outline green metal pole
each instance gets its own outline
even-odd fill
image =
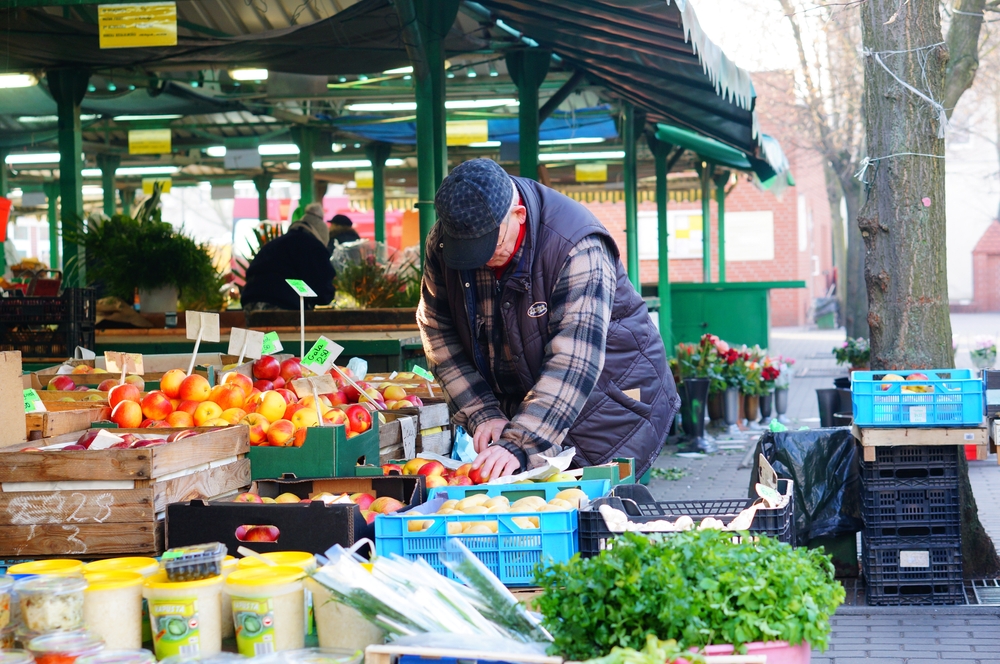
[[[299,149],[300,167],[299,173],[300,193],[299,211],[304,212],[306,206],[314,202],[315,198],[315,189],[313,161],[316,133],[314,129],[310,127],[295,126],[291,128],[291,137]]]
[[[115,173],[120,164],[121,160],[120,156],[116,154],[97,154],[97,163],[102,172],[103,206],[104,214],[110,218],[116,214],[115,192]]]
[[[47,199],[47,219],[49,227],[50,255],[50,259],[51,269],[56,270],[60,269],[59,231],[58,220],[58,199],[60,186],[58,182],[45,182],[44,189]]]
[[[268,217],[267,193],[273,178],[271,174],[266,171],[253,177],[253,181],[258,193],[258,217],[260,221],[265,221]]]
[[[130,216],[135,199],[136,188],[134,187],[125,186],[119,190],[119,194],[121,201],[123,214]]]
[[[711,272],[711,255],[710,210],[711,180],[714,167],[710,162],[702,162],[699,171],[701,183],[702,221],[703,243],[703,283],[712,283]]]
[[[718,253],[718,283],[726,283],[726,256],[725,233],[725,202],[726,194],[725,187],[728,182],[730,176],[730,172],[722,172],[714,175],[714,181],[716,189],[716,196],[718,216],[718,236],[719,240]]]
[[[669,277],[668,233],[668,169],[667,158],[671,146],[651,137],[649,144],[654,157],[657,212],[658,244],[658,293],[659,299],[658,320],[661,337],[669,355],[673,347],[672,337],[671,296]]]
[[[528,48],[509,52],[506,58],[508,70],[518,90],[519,107],[518,111],[519,123],[519,176],[538,180],[539,130],[540,126],[539,111],[539,88],[547,75],[551,58],[551,52],[541,49]]]
[[[419,215],[421,256],[423,261],[426,240],[435,222],[434,196],[436,191],[435,174],[435,152],[433,103],[434,97],[431,90],[432,82],[429,75],[422,78],[417,77],[416,92],[417,153],[418,199],[417,205]]]
[[[58,69],[47,72],[47,78],[50,91],[57,104],[58,118],[58,141],[60,156],[60,212],[64,239],[67,231],[71,230],[80,235],[83,229],[82,160],[82,138],[80,114],[80,104],[86,93],[90,75],[89,71],[80,69]],[[85,247],[81,244],[69,243],[63,245],[64,284],[69,287],[84,287],[86,283]]]
[[[391,152],[391,144],[377,142],[366,145],[366,153],[372,163],[373,177],[373,205],[376,242],[385,242],[385,220],[386,212],[384,172],[385,168],[385,163]]]
[[[426,55],[430,79],[429,83],[433,128],[434,158],[433,167],[435,192],[448,172],[447,139],[447,119],[445,105],[446,101],[444,59],[442,39],[446,31],[440,33],[434,26],[425,30],[427,37],[425,41]],[[435,20],[433,2],[421,2],[426,19],[429,23]]]
[[[635,289],[641,293],[639,266],[637,227],[637,169],[636,116],[634,104],[624,101],[624,114],[622,131],[624,152],[623,173],[626,233],[627,270],[629,278]]]

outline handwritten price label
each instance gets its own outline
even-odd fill
[[[24,399],[24,407],[25,413],[42,412],[46,411],[44,404],[35,389],[27,389],[23,391]]]
[[[277,332],[270,332],[264,335],[263,342],[261,350],[262,354],[274,354],[282,351],[283,347],[278,337]]]
[[[322,335],[315,343],[303,359],[301,364],[317,374],[326,373],[343,351],[343,347]]]
[[[434,381],[435,379],[433,375],[428,371],[420,366],[415,364],[412,368],[412,373],[413,373],[422,378],[429,381]]]
[[[317,295],[304,281],[295,279],[285,279],[286,283],[301,297],[316,297]]]

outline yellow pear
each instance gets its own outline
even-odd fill
[[[469,506],[460,511],[466,514],[484,514],[488,513],[489,509],[480,505],[473,506]]]
[[[568,488],[557,493],[554,498],[565,501],[578,509],[581,501],[588,498],[585,492],[578,488]]]
[[[525,529],[536,529],[538,528],[537,524],[531,521],[531,518],[527,517],[513,517],[512,522],[520,528]]]

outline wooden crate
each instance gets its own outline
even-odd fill
[[[250,484],[248,427],[240,426],[212,430],[157,447],[135,449],[82,451],[20,451],[25,448],[78,440],[81,431],[0,450],[0,556],[100,556],[122,554],[158,554],[163,550],[162,515],[168,503],[200,498],[208,499],[230,494]],[[152,433],[148,430],[114,430],[118,433]],[[165,435],[180,429],[160,429],[155,432]]]
[[[416,440],[416,453],[431,452],[445,456],[450,456],[454,437],[448,405],[443,399],[426,399],[422,407],[400,409],[392,412],[416,416],[418,428]]]
[[[417,424],[417,417],[396,412],[383,412],[386,423],[379,426],[379,448],[379,463],[384,464],[392,460],[415,458],[416,452]]]
[[[952,445],[975,445],[977,449],[977,460],[985,460],[987,456],[988,430],[986,426],[970,428],[927,428],[923,427],[901,428],[860,428],[854,425],[852,433],[862,444],[864,461],[871,462],[876,460],[875,447],[884,446],[929,446]]]
[[[45,403],[46,411],[26,414],[26,435],[30,440],[34,431],[40,432],[40,437],[47,438],[77,431],[89,428],[92,423],[109,418],[110,410],[100,402],[71,402],[49,401]]]

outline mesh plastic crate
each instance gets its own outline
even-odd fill
[[[962,447],[957,445],[943,445],[941,446],[890,446],[874,448],[876,453],[875,462],[861,462],[862,482],[866,489],[885,487],[949,486],[953,484],[957,487],[958,473],[959,453],[964,453]]]
[[[865,534],[874,541],[888,537],[918,537],[937,536],[950,537],[959,540],[961,527],[958,485],[932,488],[926,487],[888,487],[863,490],[862,500],[862,516],[865,526]]]
[[[423,559],[441,574],[455,578],[441,561],[438,555],[447,539],[457,538],[507,586],[532,585],[536,565],[545,561],[562,562],[569,560],[577,551],[578,510],[567,510],[557,512],[453,515],[394,514],[377,516],[375,522],[376,550],[379,555],[396,554],[411,560]],[[448,534],[448,523],[482,522],[496,524],[497,532],[490,534]],[[521,517],[538,518],[538,528],[522,528],[512,519]],[[433,521],[428,529],[416,532],[409,532],[409,524],[414,521]]]
[[[44,325],[68,323],[85,323],[89,321],[92,326],[96,315],[96,298],[94,289],[86,288],[66,289],[60,297],[35,297],[23,296],[0,298],[0,323],[23,325]]]
[[[619,485],[613,489],[610,496],[593,502],[591,506],[580,511],[580,553],[582,557],[591,557],[606,549],[618,534],[610,531],[598,509],[605,504],[625,512],[632,523],[644,523],[664,519],[674,520],[678,517],[687,515],[697,522],[707,517],[713,517],[727,524],[754,501],[747,499],[674,501],[655,501],[647,488],[640,485]],[[784,479],[778,479],[778,491],[790,498],[784,507],[776,509],[758,509],[748,532],[756,534],[765,534],[787,543],[795,545],[793,481]]]
[[[469,496],[481,494],[491,497],[506,496],[511,504],[522,497],[537,496],[543,498],[547,502],[555,497],[561,491],[572,488],[580,488],[591,501],[609,494],[611,487],[609,480],[581,480],[579,481],[551,483],[545,482],[520,485],[511,484],[503,485],[451,486],[432,488],[428,492],[431,499],[443,495],[450,499],[462,499]]]
[[[852,375],[852,395],[854,424],[863,427],[960,426],[975,426],[982,423],[984,408],[984,394],[983,381],[966,368],[942,370],[903,371],[891,372],[854,371]],[[928,380],[885,381],[884,376],[891,374],[906,377],[916,373],[924,374]]]
[[[877,541],[862,537],[862,568],[866,583],[867,603],[873,605],[919,605],[964,604],[962,560],[960,541],[956,538],[893,538]]]

